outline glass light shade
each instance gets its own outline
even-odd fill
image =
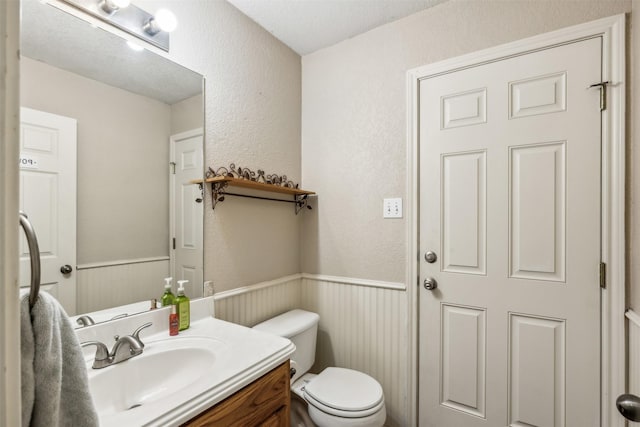
[[[159,9],[154,16],[154,20],[159,29],[166,32],[171,32],[175,30],[177,26],[177,19],[173,12],[167,9]]]
[[[123,8],[127,8],[130,4],[130,0],[100,0],[98,3],[102,10],[107,13],[112,14]]]
[[[129,6],[131,2],[130,0],[109,0],[118,8],[125,8]]]

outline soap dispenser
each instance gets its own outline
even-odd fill
[[[186,280],[181,280],[177,282],[178,284],[178,294],[175,300],[179,322],[179,330],[181,331],[189,328],[190,324],[190,301],[188,297],[184,294],[184,284],[189,282]]]
[[[173,278],[169,277],[164,279],[166,283],[165,282],[164,289],[164,293],[161,298],[161,304],[163,307],[175,304],[175,297],[173,293],[171,291],[171,283],[172,279]]]

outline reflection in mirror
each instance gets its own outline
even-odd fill
[[[21,0],[21,82],[20,208],[29,215],[39,238],[42,263],[42,289],[55,295],[70,315],[93,313],[96,322],[149,309],[151,299],[162,297],[164,277],[171,276],[177,279],[190,280],[185,292],[191,298],[202,297],[202,240],[203,206],[201,190],[189,181],[203,177],[203,83],[202,76],[148,50],[132,50],[123,39],[38,0]],[[29,284],[27,245],[24,240],[21,244],[21,287]]]

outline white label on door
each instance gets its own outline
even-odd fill
[[[39,167],[38,162],[36,158],[32,156],[21,154],[19,160],[19,168],[39,169]]]

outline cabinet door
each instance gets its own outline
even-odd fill
[[[200,415],[187,422],[183,426],[196,427],[251,427],[255,426],[284,427],[290,427],[290,403],[289,360],[281,365]]]
[[[287,407],[282,407],[274,413],[268,418],[260,424],[260,427],[289,427],[290,423],[290,419],[289,412]]]

